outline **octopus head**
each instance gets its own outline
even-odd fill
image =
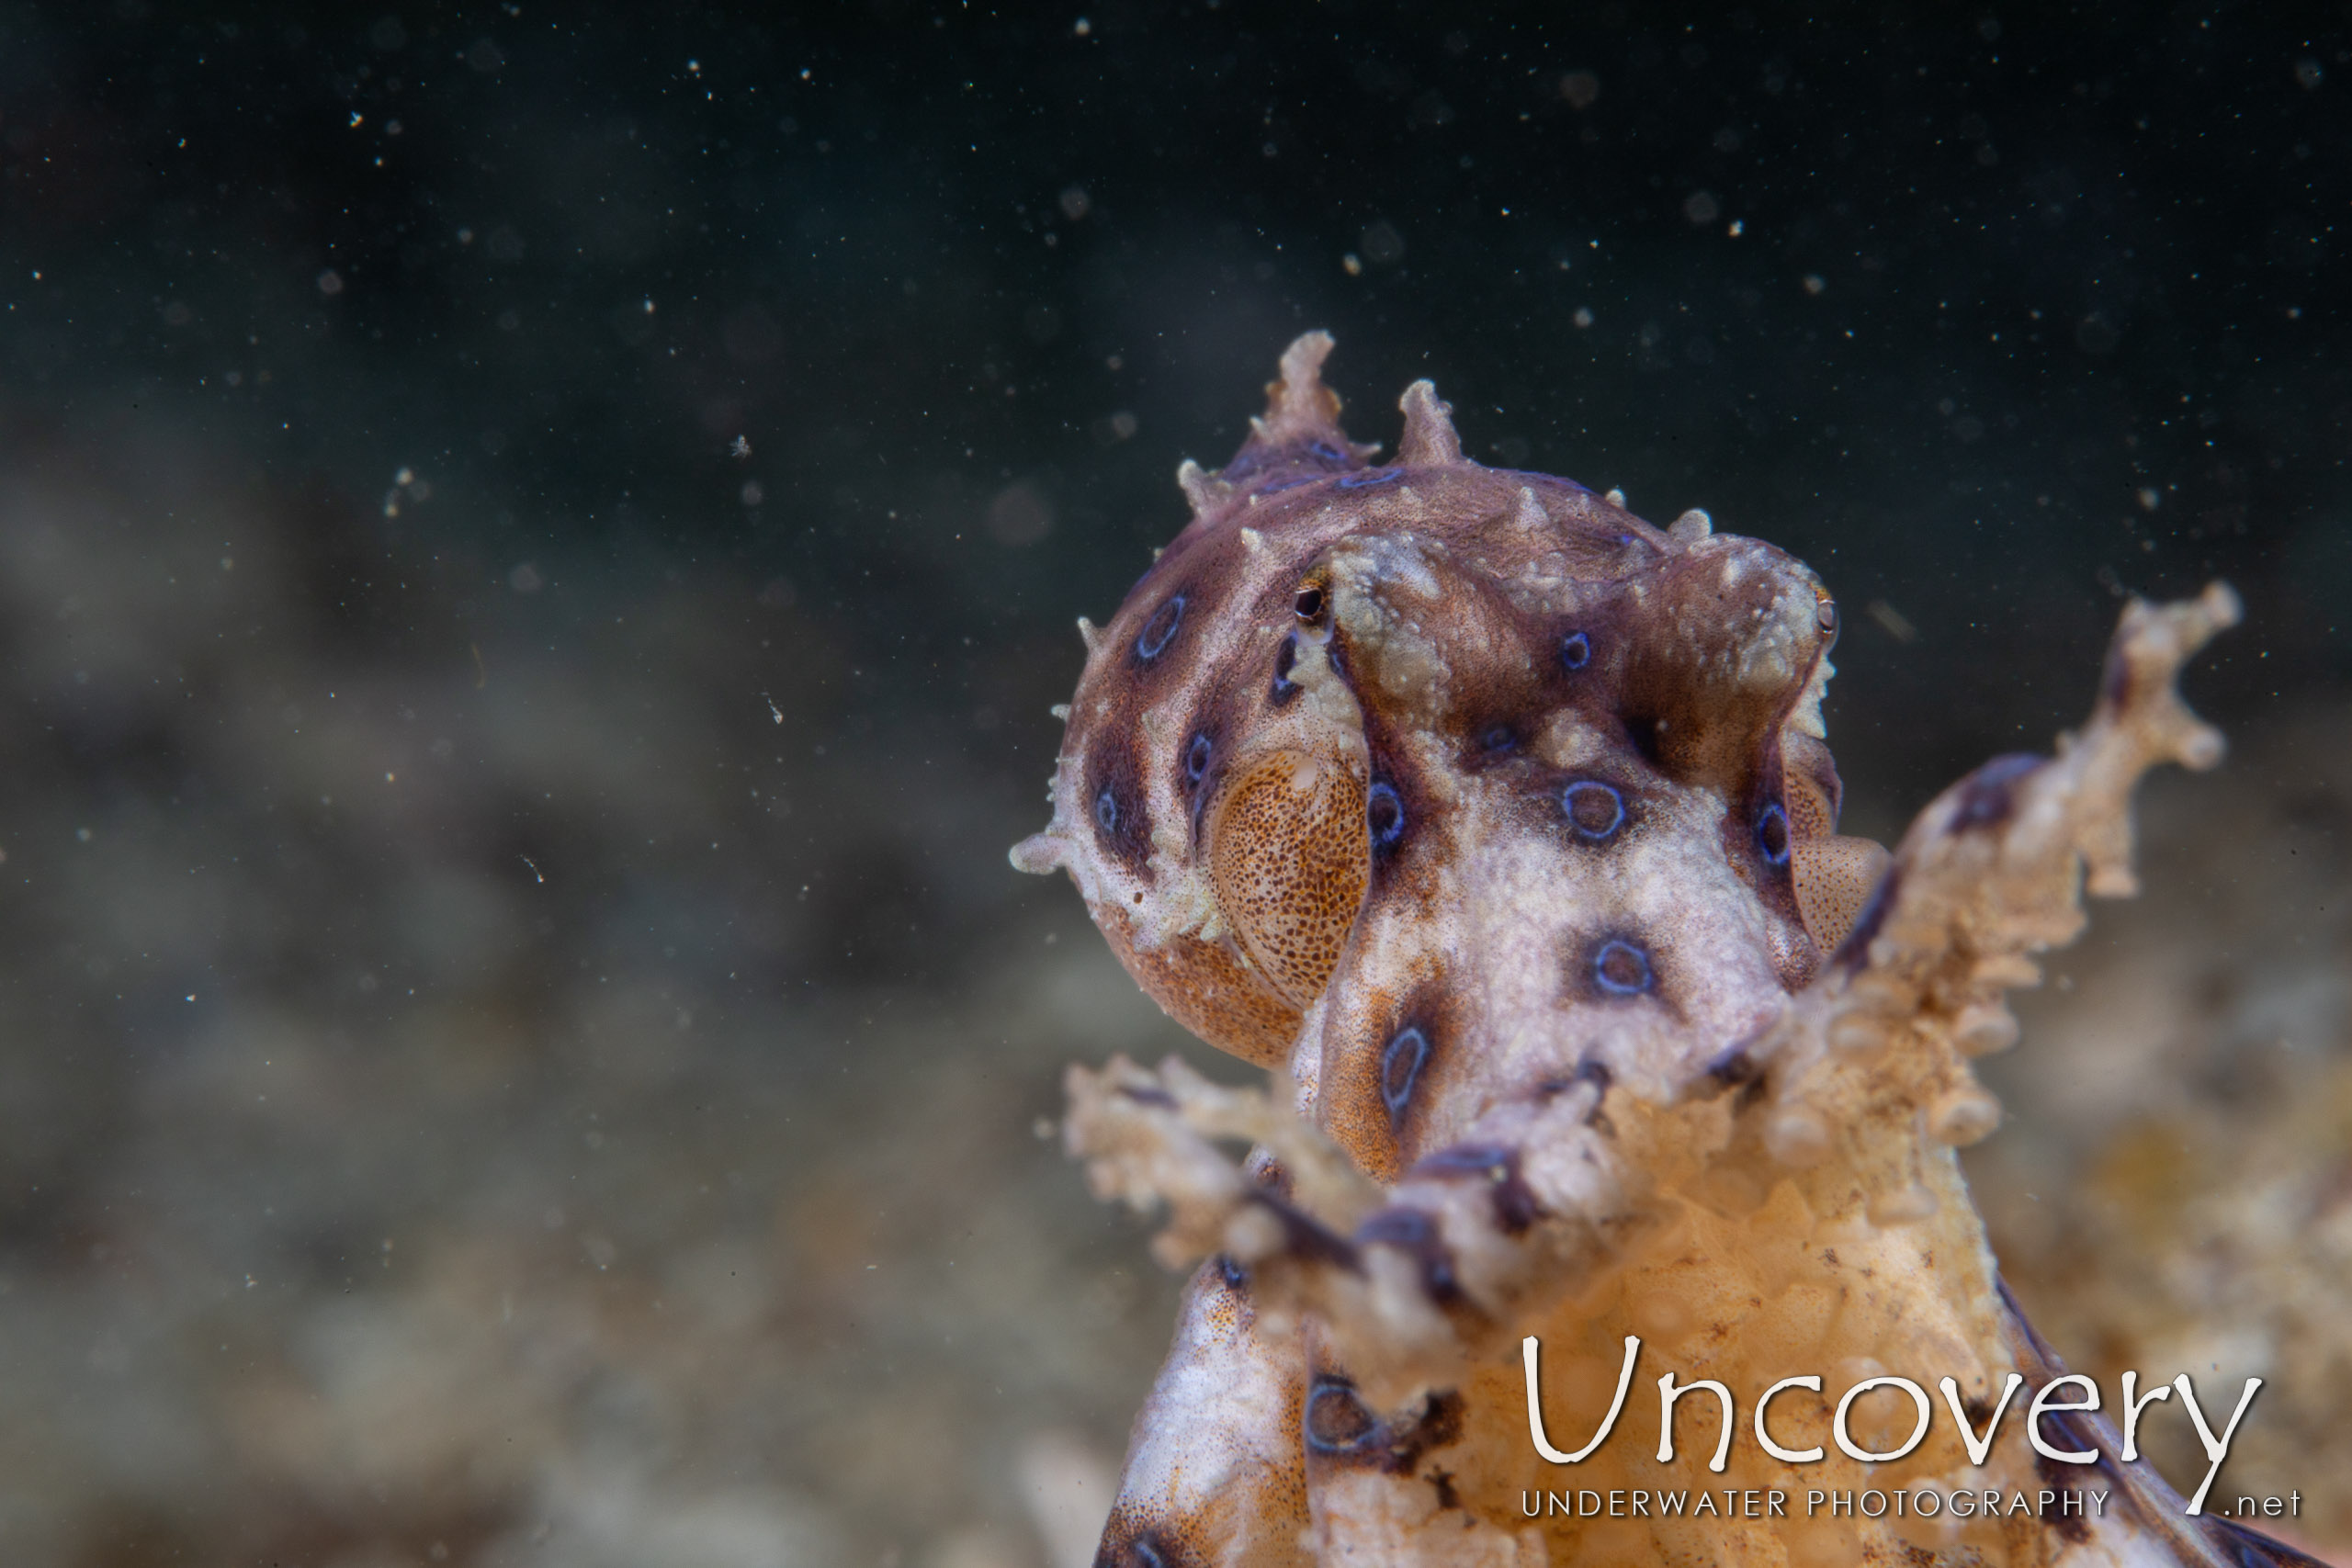
[[[1834,834],[1840,790],[1819,716],[1838,615],[1815,574],[1771,545],[1716,533],[1698,511],[1660,530],[1573,481],[1470,463],[1429,382],[1409,388],[1395,460],[1349,441],[1318,372],[1331,343],[1318,333],[1294,343],[1249,442],[1220,474],[1186,465],[1180,476],[1195,514],[1102,629],[1082,625],[1090,649],[1052,786],[1053,824],[1013,852],[1023,870],[1068,869],[1124,964],[1170,1013],[1216,1045],[1317,1084],[1325,1122],[1374,1174],[1394,1175],[1503,1094],[1546,1095],[1577,1080],[1686,1082],[1725,1041],[1760,1027],[1758,1001],[1802,987],[1855,923],[1883,852]]]

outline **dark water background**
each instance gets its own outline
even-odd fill
[[[1176,1043],[1100,951],[1069,889],[1012,874],[1002,848],[1035,825],[1080,642],[1182,519],[1173,467],[1233,450],[1284,342],[1326,326],[1357,438],[1394,441],[1403,385],[1433,375],[1476,459],[1616,486],[1660,523],[1693,504],[1813,561],[1848,610],[1830,713],[1857,829],[1888,835],[1945,779],[2078,718],[2120,595],[2236,582],[2249,615],[2188,685],[2241,738],[2335,724],[2352,670],[2346,247],[2352,243],[2352,60],[2342,7],[1852,9],[1804,26],[1612,5],[1512,23],[1431,6],[698,7],[192,7],[0,6],[0,1556],[19,1562],[927,1562],[963,1568],[1043,1562],[1022,1490],[1113,1456],[1163,1336],[1171,1288],[1031,1126],[1056,1110],[1061,1060]]]

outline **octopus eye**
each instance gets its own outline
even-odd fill
[[[1593,956],[1592,972],[1597,988],[1608,995],[1624,997],[1639,995],[1651,990],[1655,977],[1648,956],[1639,946],[1623,940],[1613,939],[1604,942]]]
[[[1408,1027],[1395,1036],[1382,1051],[1380,1083],[1381,1096],[1393,1125],[1400,1125],[1408,1108],[1415,1084],[1430,1053],[1426,1034],[1419,1027]]]
[[[1302,622],[1312,624],[1319,618],[1323,612],[1325,597],[1322,588],[1317,585],[1310,585],[1300,590],[1295,598],[1294,609],[1296,618]]]
[[[1135,646],[1137,656],[1144,660],[1155,660],[1172,640],[1181,624],[1185,607],[1185,595],[1178,594],[1166,601],[1149,618],[1138,636]]]
[[[1626,814],[1622,795],[1614,786],[1594,780],[1577,780],[1562,790],[1561,804],[1571,829],[1578,838],[1596,843],[1607,840],[1623,825]]]
[[[1227,767],[1214,794],[1204,834],[1217,909],[1253,965],[1285,1000],[1303,1010],[1320,994],[1334,970],[1363,899],[1370,870],[1364,826],[1367,809],[1364,784],[1348,769],[1297,750],[1263,753]]]
[[[1184,765],[1187,781],[1196,786],[1206,773],[1213,755],[1214,747],[1210,738],[1205,733],[1193,736],[1187,751]]]
[[[1816,604],[1816,626],[1820,634],[1825,637],[1832,636],[1838,629],[1838,615],[1834,601],[1825,598]]]
[[[1786,865],[1790,860],[1791,845],[1787,818],[1781,805],[1770,802],[1759,813],[1755,830],[1758,850],[1767,863],[1775,867]]]
[[[1589,661],[1591,650],[1589,636],[1581,631],[1574,631],[1567,634],[1560,643],[1559,657],[1564,667],[1572,671],[1583,669]]]
[[[1096,823],[1105,835],[1116,836],[1120,815],[1118,803],[1112,788],[1105,786],[1096,797],[1093,807]]]
[[[1374,850],[1379,852],[1393,850],[1401,840],[1405,826],[1405,814],[1400,797],[1392,784],[1381,780],[1373,784],[1368,795],[1366,818]]]

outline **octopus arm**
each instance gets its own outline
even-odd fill
[[[1198,1268],[1188,1286],[1170,1356],[1136,1421],[1118,1495],[1096,1557],[1105,1568],[1300,1568],[1313,1561],[1301,1543],[1308,1515],[1299,1429],[1302,1357],[1295,1330],[1264,1333],[1250,1302],[1248,1275],[1229,1258],[1213,1258]]]
[[[2188,1516],[2180,1495],[2148,1464],[2123,1460],[2121,1439],[2111,1422],[2096,1411],[2079,1411],[2046,1416],[2069,1446],[2097,1452],[2096,1475],[2115,1490],[2119,1518],[2128,1518],[2151,1561],[2208,1568],[2327,1568],[2317,1558],[2226,1518],[2212,1515]],[[2066,1366],[2031,1326],[2005,1283],[1998,1287],[2007,1338],[2018,1368],[2037,1388],[2067,1374]]]
[[[1071,1068],[1068,1145],[1087,1162],[1096,1193],[1142,1208],[1161,1201],[1170,1216],[1154,1249],[1171,1267],[1216,1253],[1249,1271],[1251,1303],[1262,1332],[1288,1333],[1309,1314],[1329,1351],[1374,1409],[1395,1412],[1461,1382],[1470,1360],[1501,1351],[1564,1294],[1574,1294],[1608,1271],[1611,1252],[1644,1224],[1646,1210],[1628,1187],[1626,1149],[1589,1126],[1600,1091],[1589,1084],[1539,1106],[1500,1106],[1476,1125],[1472,1138],[1425,1159],[1392,1188],[1363,1177],[1338,1144],[1259,1091],[1216,1087],[1173,1058],[1152,1073],[1117,1057],[1099,1072]],[[1257,1144],[1272,1183],[1250,1180],[1216,1143],[1243,1138]]]
[[[2222,737],[2189,713],[2174,686],[2179,669],[2208,639],[2239,619],[2237,598],[2218,583],[2197,599],[2160,606],[2135,600],[2126,610],[2110,648],[2095,710],[2081,731],[2061,737],[2054,756],[2013,755],[1993,760],[1940,794],[1911,826],[1836,955],[1754,1054],[1769,1065],[1774,1104],[1762,1135],[1777,1157],[1801,1167],[1830,1159],[1889,1115],[1920,1116],[1934,1141],[1956,1147],[1978,1141],[1998,1125],[1999,1107],[1976,1080],[1969,1060],[2014,1043],[2018,1029],[2003,998],[2008,988],[2039,981],[2032,953],[2072,942],[2085,924],[2081,896],[2127,897],[2135,891],[2130,795],[2142,773],[2165,761],[2206,770],[2222,759]],[[1906,1193],[1880,1191],[1881,1203],[1900,1206]]]

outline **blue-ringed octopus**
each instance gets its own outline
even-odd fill
[[[1222,472],[1181,468],[1193,516],[1103,627],[1080,622],[1088,650],[1051,785],[1052,824],[1012,852],[1023,871],[1069,873],[1121,963],[1173,1019],[1274,1077],[1270,1091],[1219,1087],[1177,1063],[1071,1069],[1066,1138],[1102,1196],[1167,1212],[1157,1255],[1193,1272],[1171,1350],[1136,1424],[1097,1562],[1105,1568],[1295,1564],[2297,1562],[2294,1551],[2184,1504],[2099,1412],[2028,1403],[2066,1374],[2004,1292],[1954,1151],[1994,1132],[2001,1114],[1970,1064],[2018,1039],[2004,992],[2039,980],[2034,956],[2082,930],[2081,896],[2132,892],[2131,791],[2152,764],[2214,765],[2223,747],[2175,694],[2181,664],[2240,613],[2230,590],[2124,611],[2086,723],[2046,755],[1998,757],[1936,796],[1893,850],[1837,833],[1842,794],[1820,714],[1839,614],[1820,577],[1791,555],[1687,511],[1663,530],[1574,481],[1471,462],[1430,382],[1408,388],[1395,456],[1351,441],[1320,372],[1332,340],[1312,333],[1289,346],[1264,414]],[[2100,1510],[1890,1508],[1885,1496],[2104,1489]],[[1685,1387],[1669,1461],[1646,1383],[1658,1371]],[[1932,1423],[1891,1382],[1855,1404],[1843,1391],[1894,1375],[1946,1393]],[[1882,1513],[1801,1506],[1813,1493],[1881,1495]],[[1623,1417],[1608,1441],[1576,1456],[1615,1391]],[[1527,1505],[1563,1493],[1611,1500],[1592,1509]],[[1680,1512],[1625,1506],[1683,1490]]]

